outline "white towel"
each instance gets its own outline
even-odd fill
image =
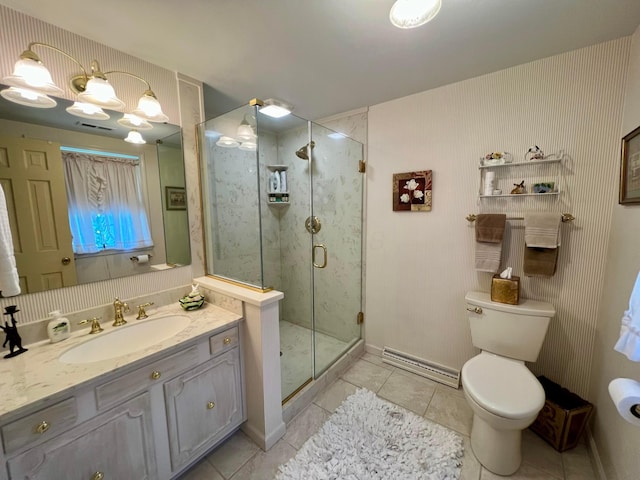
[[[627,356],[632,361],[640,362],[640,273],[639,273],[630,297],[628,310],[625,311],[623,315],[620,335],[619,339],[614,347],[615,350]]]
[[[0,187],[0,291],[3,297],[9,297],[21,294],[18,275],[15,262],[14,250],[5,197],[1,184]]]
[[[556,213],[528,213],[524,215],[525,231],[525,243],[527,247],[542,248],[555,248],[560,245],[560,226],[561,216]]]

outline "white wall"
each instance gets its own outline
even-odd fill
[[[624,421],[618,414],[608,394],[608,384],[615,377],[625,377],[640,380],[640,365],[630,361],[623,355],[613,350],[613,346],[618,339],[622,314],[628,307],[629,297],[635,280],[640,270],[640,250],[637,243],[640,238],[640,206],[623,206],[614,204],[612,225],[607,258],[607,264],[594,344],[590,396],[596,405],[596,413],[592,427],[595,443],[608,480],[636,480],[640,474],[640,456],[638,450],[640,443],[640,429]],[[640,126],[640,26],[632,37],[629,71],[627,78],[623,120],[618,139]],[[614,181],[616,190],[619,184]]]
[[[367,311],[366,344],[377,347],[388,346],[459,369],[473,354],[463,295],[469,290],[489,291],[491,274],[474,270],[474,229],[464,220],[468,213],[503,211],[518,215],[525,211],[571,212],[578,218],[574,224],[563,225],[558,270],[554,278],[522,278],[521,296],[551,302],[557,309],[534,372],[543,374],[584,397],[587,393],[597,321],[598,299],[601,291],[612,208],[616,204],[620,121],[630,38],[622,38],[373,106],[369,111],[366,283]],[[569,157],[562,167],[560,183],[564,191],[559,197],[478,200],[480,156],[493,151],[511,151],[518,162],[531,144],[538,144],[547,154],[563,148]],[[392,212],[392,173],[433,169],[433,210],[427,213]],[[522,221],[508,222],[502,266],[513,265],[515,274],[522,276],[523,234]],[[513,169],[511,182],[504,181],[504,190],[521,180],[519,171]]]

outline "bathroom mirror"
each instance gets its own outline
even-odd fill
[[[10,212],[9,216],[22,294],[54,289],[182,266],[191,264],[187,210],[184,201],[185,183],[181,130],[177,125],[153,123],[153,129],[140,132],[147,143],[141,146],[123,141],[130,129],[116,123],[124,113],[106,111],[111,117],[107,120],[86,119],[71,115],[64,110],[73,102],[58,98],[56,107],[49,109],[31,108],[0,99],[0,184],[3,188]],[[89,155],[128,159],[135,163],[136,177],[134,196],[139,197],[146,215],[151,239],[142,246],[113,248],[104,243],[99,250],[86,253],[77,252],[77,231],[69,227],[69,219],[75,220],[69,212],[63,188],[69,185],[69,173],[63,170],[62,151],[67,149]],[[12,183],[18,185],[12,177],[10,153],[22,163],[45,164],[49,161],[57,166],[61,188],[55,193],[49,182],[26,180],[19,192],[12,188]],[[76,233],[71,247],[72,231]]]

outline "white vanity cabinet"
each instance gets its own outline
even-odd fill
[[[245,388],[238,325],[237,321],[138,361],[67,390],[19,414],[6,416],[0,424],[5,468],[0,468],[0,480],[167,480],[176,478],[189,466],[233,432],[246,420]]]

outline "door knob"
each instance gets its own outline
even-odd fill
[[[61,261],[62,264],[64,265],[68,265],[72,262],[71,261],[70,257],[63,257]]]

